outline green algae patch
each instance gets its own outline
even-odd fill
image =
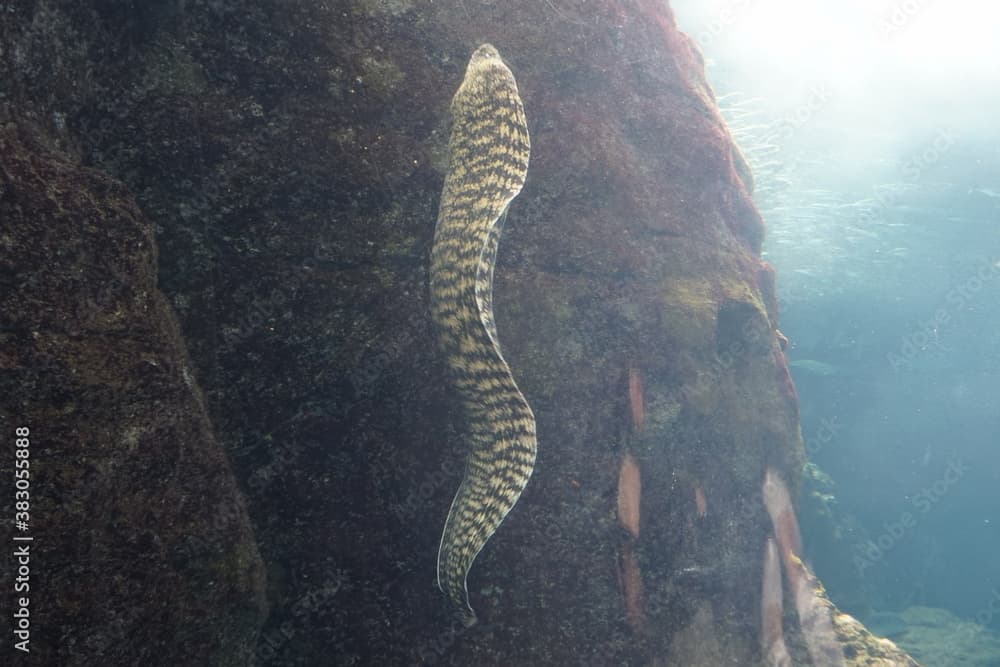
[[[960,618],[948,610],[937,608],[917,606],[905,609],[899,614],[907,628],[897,636],[897,642],[916,658],[928,666],[953,664],[965,667],[993,667],[1000,664],[1000,637],[981,625]]]
[[[662,285],[662,295],[664,307],[661,325],[666,335],[680,347],[697,346],[714,335],[715,318],[717,305],[716,289],[709,278],[673,278],[665,281]]]

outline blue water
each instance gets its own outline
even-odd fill
[[[993,641],[1000,647],[1000,245],[1000,133],[987,109],[996,107],[999,74],[984,70],[984,62],[998,62],[995,47],[979,39],[971,3],[912,3],[909,15],[891,2],[810,9],[812,20],[776,24],[782,2],[692,2],[673,2],[680,27],[702,41],[710,79],[733,132],[756,173],[755,199],[768,227],[764,257],[776,267],[782,330],[791,342],[787,354],[800,397],[803,431],[810,462],[799,511],[808,555],[836,604],[894,638],[925,664],[1000,665],[1000,653],[988,653]],[[980,656],[945,658],[913,640],[916,619],[933,617],[958,643],[986,647]],[[760,41],[779,34],[805,46],[796,60]],[[817,15],[833,33],[857,37],[850,50],[823,41]]]

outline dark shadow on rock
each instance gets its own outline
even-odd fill
[[[4,433],[3,478],[13,479],[15,428],[30,429],[30,521],[21,535],[30,535],[30,602],[31,658],[39,664],[82,665],[247,665],[264,610],[263,571],[244,503],[225,456],[214,436],[173,313],[156,286],[156,250],[151,227],[123,184],[51,151],[25,128],[10,124],[0,129],[0,426]],[[3,567],[3,590],[12,591],[14,569]],[[5,516],[12,516],[11,493],[4,493]]]

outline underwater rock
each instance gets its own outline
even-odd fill
[[[847,667],[920,667],[920,665],[893,642],[888,639],[876,637],[858,621],[848,614],[840,613],[823,592],[818,599],[832,611],[835,631],[847,657]],[[927,662],[926,665],[940,665],[949,663]]]
[[[156,248],[151,226],[123,184],[50,150],[26,128],[10,124],[0,129],[0,387],[0,417],[12,445],[15,428],[29,430],[29,518],[18,534],[34,539],[19,544],[30,551],[30,572],[20,589],[30,602],[30,654],[40,664],[81,665],[104,664],[247,664],[264,615],[263,571],[243,499],[212,429],[174,315],[156,285]],[[14,569],[2,568],[4,588],[11,590]],[[0,466],[11,479],[14,448]]]
[[[865,618],[865,625],[874,632],[886,638],[894,638],[906,632],[907,628],[906,622],[900,614],[892,612],[874,612]]]
[[[916,606],[902,610],[899,615],[906,628],[897,634],[895,641],[927,665],[960,665],[964,667],[986,667],[1000,664],[1000,635],[977,623],[962,619],[945,609]]]

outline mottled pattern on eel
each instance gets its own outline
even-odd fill
[[[536,452],[535,420],[532,411],[517,386],[500,349],[492,309],[492,278],[498,243],[507,207],[523,186],[530,152],[525,116],[514,78],[494,47],[486,43],[473,52],[462,83],[452,101],[453,128],[449,144],[449,167],[443,186],[431,260],[430,287],[432,314],[457,393],[461,396],[465,414],[468,451],[465,476],[454,499],[444,529],[438,555],[438,583],[469,625],[475,622],[466,587],[467,575],[473,561],[519,498],[533,470]]]

